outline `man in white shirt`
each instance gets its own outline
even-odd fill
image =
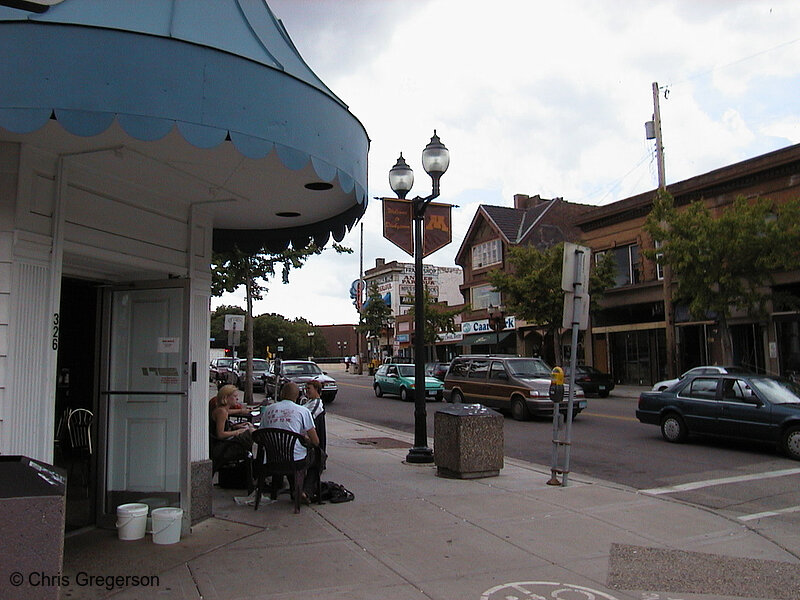
[[[307,407],[296,404],[301,392],[295,382],[288,382],[281,388],[280,401],[267,406],[261,417],[260,427],[266,427],[286,429],[305,436],[312,446],[320,446],[312,415]],[[305,459],[307,452],[306,446],[296,443],[294,451],[295,461]]]

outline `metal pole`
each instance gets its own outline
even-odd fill
[[[676,345],[674,325],[674,309],[671,294],[672,284],[671,269],[668,264],[663,264],[663,286],[664,304],[665,336],[667,376],[672,379],[677,376],[676,357]],[[654,129],[656,144],[656,153],[659,191],[665,191],[666,187],[665,178],[665,172],[659,98],[659,88],[657,82],[653,82],[652,87],[654,107]]]
[[[586,290],[583,289],[581,273],[583,262],[581,258],[583,251],[577,249],[574,264],[574,296],[572,322],[569,387],[564,443],[565,447],[564,466],[562,480],[562,485],[567,486],[570,467],[571,432],[573,416],[575,391],[575,378],[577,362],[577,352],[579,325],[582,307],[582,303],[586,301]]]
[[[424,214],[427,205],[424,199],[416,198],[413,206],[414,234],[415,284],[414,317],[414,337],[415,391],[414,397],[415,407],[415,428],[414,445],[407,454],[406,461],[410,463],[433,463],[433,451],[427,447],[427,434],[424,362],[424,331],[425,327],[424,310],[423,259],[422,235]]]

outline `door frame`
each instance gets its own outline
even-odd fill
[[[188,362],[190,344],[189,335],[189,318],[190,280],[183,278],[171,278],[164,280],[148,280],[109,285],[103,289],[101,321],[98,334],[100,339],[98,393],[98,429],[96,508],[96,522],[98,527],[112,529],[116,528],[116,512],[105,512],[107,492],[107,469],[109,397],[121,391],[109,390],[111,346],[112,296],[113,292],[170,289],[183,289],[181,329],[181,356],[180,387],[178,392],[166,392],[161,395],[182,395],[183,399],[179,416],[182,434],[179,441],[180,495],[180,507],[184,509],[184,515],[188,514],[190,495],[189,438],[189,388],[190,382]]]

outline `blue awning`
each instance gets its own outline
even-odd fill
[[[305,64],[284,29],[263,0],[66,0],[41,14],[0,6],[0,129],[0,139],[23,141],[58,153],[104,144],[123,143],[129,157],[143,156],[208,183],[209,197],[195,199],[214,212],[214,246],[218,251],[236,244],[241,248],[277,250],[312,239],[322,244],[332,235],[338,241],[361,216],[367,205],[367,156],[369,140],[363,126]]]

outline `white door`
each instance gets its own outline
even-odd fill
[[[185,287],[181,286],[109,290],[106,306],[106,365],[101,401],[105,409],[105,486],[104,513],[112,516],[119,504],[148,499],[156,505],[180,506],[186,473],[187,380],[185,366],[187,351],[187,320],[184,308]]]

